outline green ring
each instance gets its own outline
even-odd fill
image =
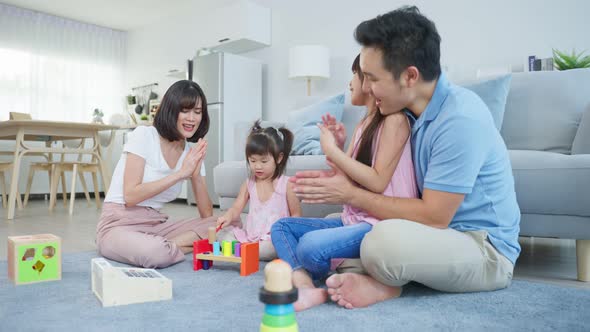
[[[298,326],[296,323],[289,326],[281,327],[273,327],[267,326],[262,323],[260,326],[260,328],[259,332],[298,332]]]
[[[270,327],[285,327],[290,325],[296,323],[295,314],[291,313],[292,314],[277,316],[266,314],[264,314],[262,322],[263,325],[266,325]]]

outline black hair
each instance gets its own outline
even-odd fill
[[[251,155],[263,155],[270,154],[274,159],[276,164],[276,168],[272,178],[275,179],[284,173],[286,168],[287,163],[292,147],[294,136],[291,131],[284,127],[277,129],[270,127],[263,128],[260,124],[260,120],[257,120],[252,127],[246,143],[245,153],[247,165],[249,166],[248,159]],[[282,160],[278,161],[282,153]],[[279,131],[283,136],[279,135]]]
[[[154,119],[154,126],[157,130],[160,136],[170,141],[175,141],[183,138],[177,127],[178,114],[185,109],[193,109],[200,100],[202,116],[197,130],[193,136],[187,139],[190,142],[196,142],[207,134],[210,121],[207,109],[207,101],[204,93],[200,86],[195,82],[187,80],[182,80],[172,84],[163,97]]]
[[[369,123],[362,132],[360,140],[359,147],[357,151],[356,160],[372,168],[372,147],[375,136],[384,118],[385,118],[377,108],[373,112],[373,117]],[[356,56],[351,67],[352,73],[358,75],[362,85],[364,78],[364,76],[361,70],[360,63],[360,54]]]
[[[416,66],[425,81],[433,81],[441,75],[440,56],[440,43],[441,39],[433,22],[420,13],[419,9],[414,6],[405,6],[363,22],[358,25],[354,33],[355,40],[365,47],[372,47],[380,49],[383,53],[383,66],[391,72],[396,80],[407,67]]]

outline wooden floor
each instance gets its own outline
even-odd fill
[[[73,216],[69,216],[66,208],[59,200],[54,212],[48,212],[48,201],[42,200],[32,200],[24,210],[17,210],[15,219],[8,221],[6,217],[6,209],[0,208],[0,239],[6,243],[6,236],[46,233],[51,233],[62,237],[64,253],[86,251],[96,249],[95,242],[95,230],[100,211],[93,205],[89,206],[84,198],[77,198],[75,204],[75,211]],[[515,268],[515,279],[522,279],[590,289],[590,283],[576,281],[576,253],[574,240],[538,238],[521,238],[522,252]],[[196,206],[189,206],[183,202],[179,201],[167,205],[163,211],[171,216],[172,220],[198,214]],[[0,249],[0,260],[6,259],[7,249],[6,244],[1,244]],[[215,210],[215,214],[219,214],[219,210]]]

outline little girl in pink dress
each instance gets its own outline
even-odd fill
[[[217,236],[221,241],[259,242],[260,260],[271,260],[277,257],[270,238],[270,228],[278,220],[285,217],[301,215],[300,204],[291,187],[288,177],[283,175],[291,149],[294,135],[286,128],[261,128],[257,121],[252,128],[246,144],[246,155],[250,176],[242,185],[239,194],[231,208],[217,220],[217,226],[221,228]],[[240,214],[249,201],[249,212],[246,219],[245,225],[240,225]]]

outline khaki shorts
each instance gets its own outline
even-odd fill
[[[487,239],[487,231],[462,232],[451,229],[438,229],[407,220],[394,219],[378,222],[365,237],[361,246],[361,260],[346,260],[337,269],[339,273],[346,272],[367,273],[382,283],[391,286],[401,286],[411,281],[419,282],[431,288],[447,292],[467,292],[496,290],[508,287],[511,283],[513,272],[513,264],[495,249]]]

